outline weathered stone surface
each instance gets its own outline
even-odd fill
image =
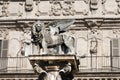
[[[32,41],[31,36],[31,29],[35,22],[39,20],[43,22],[46,26],[48,23],[53,22],[57,20],[69,19],[73,19],[75,20],[74,24],[70,25],[70,27],[72,27],[69,31],[65,32],[65,34],[69,34],[73,37],[74,35],[75,41],[75,48],[76,54],[80,60],[81,64],[79,67],[82,69],[102,68],[103,69],[111,67],[111,40],[114,38],[120,39],[120,9],[119,11],[120,5],[120,0],[30,0],[30,2],[27,0],[1,0],[0,3],[0,39],[3,40],[9,40],[8,49],[2,50],[2,52],[5,51],[8,53],[6,57],[24,57],[29,55],[30,54],[34,54],[38,53],[37,48],[39,48],[35,46],[30,42]],[[91,50],[93,50],[94,54],[90,54]],[[93,56],[92,60],[91,56]]]

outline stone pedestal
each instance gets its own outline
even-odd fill
[[[42,78],[44,75],[46,79],[47,77],[47,80],[51,79],[54,80],[58,80],[58,79],[62,80],[62,79],[67,77],[67,78],[72,77],[70,76],[76,73],[77,73],[78,69],[79,62],[77,61],[79,60],[77,60],[75,55],[30,55],[29,58],[30,62],[33,67],[33,68],[37,74],[38,73],[41,77],[42,75]],[[70,78],[70,80],[73,79],[71,78]],[[44,80],[43,78],[42,79]]]

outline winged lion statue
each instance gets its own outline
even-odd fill
[[[75,38],[66,33],[66,31],[67,31],[72,28],[71,25],[76,21],[74,20],[58,20],[51,22],[46,25],[41,21],[39,21],[35,22],[33,26],[32,27],[32,36],[33,42],[34,44],[39,46],[40,50],[42,47],[43,52],[42,50],[42,54],[57,53],[59,53],[61,51],[65,54],[75,54],[75,47],[74,49]],[[53,52],[50,52],[50,49],[54,49],[52,50],[51,51]]]

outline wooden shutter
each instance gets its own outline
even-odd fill
[[[0,52],[1,56],[0,57],[7,57],[8,49],[8,40],[0,40]]]
[[[7,57],[8,49],[8,40],[0,40],[0,57]]]
[[[0,40],[0,57],[2,57],[2,40]]]
[[[116,38],[115,38],[111,40],[111,53],[112,51],[111,56],[111,65],[113,69],[119,68],[119,63],[120,49],[120,39]]]
[[[117,57],[119,57],[119,52],[120,54],[119,50],[119,46],[120,48],[119,43],[119,39],[112,39],[112,56]]]

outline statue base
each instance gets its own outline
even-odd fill
[[[33,69],[36,62],[42,69],[43,69],[48,72],[51,71],[58,71],[62,69],[66,64],[70,63],[72,67],[72,73],[77,73],[79,68],[78,69],[79,62],[76,57],[75,55],[29,55],[29,60],[31,64],[33,67]]]

